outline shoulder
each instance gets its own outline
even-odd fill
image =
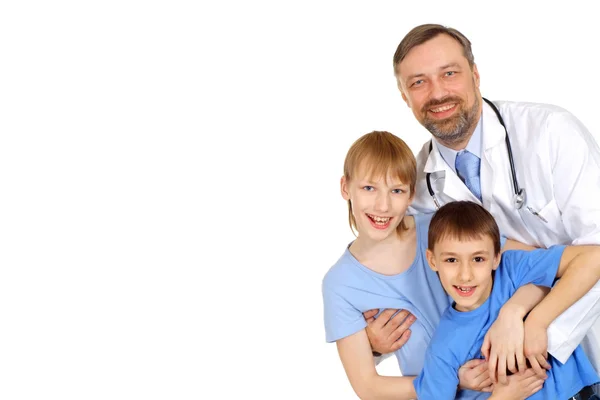
[[[511,125],[515,129],[527,129],[529,135],[535,133],[542,136],[546,135],[557,136],[561,136],[571,138],[573,134],[573,130],[577,131],[588,132],[583,125],[572,113],[562,107],[550,104],[526,102],[517,102],[499,101],[495,103],[498,107],[504,120],[507,125]]]
[[[324,276],[322,281],[323,291],[327,288],[332,289],[342,284],[349,279],[352,273],[353,265],[351,257],[347,248],[333,266],[331,266]]]

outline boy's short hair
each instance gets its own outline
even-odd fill
[[[429,226],[428,237],[428,249],[433,251],[436,244],[445,238],[452,238],[460,241],[478,239],[487,236],[493,240],[495,254],[500,254],[500,235],[498,226],[493,216],[485,209],[481,205],[468,201],[454,201],[446,204],[439,208],[432,218]]]

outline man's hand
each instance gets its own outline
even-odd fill
[[[401,348],[409,339],[411,331],[408,329],[416,319],[412,314],[405,310],[401,310],[395,315],[398,309],[386,309],[375,319],[378,309],[367,311],[363,314],[367,323],[366,331],[373,351],[383,354],[391,353]]]
[[[523,349],[524,333],[524,326],[522,316],[518,313],[514,313],[509,310],[502,309],[499,315],[486,334],[484,340],[481,351],[488,362],[489,374],[493,383],[507,384],[507,369],[513,373],[522,372],[527,368]]]
[[[524,324],[524,342],[523,347],[525,356],[529,361],[531,367],[539,377],[545,376],[546,372],[544,371],[550,369],[550,365],[547,361],[548,354],[547,351],[547,327],[539,324],[534,320],[527,318]]]
[[[524,372],[512,375],[507,377],[507,384],[505,385],[499,383],[494,385],[494,388],[490,400],[522,400],[527,398],[540,390],[543,386],[545,378],[541,378],[530,368]]]
[[[458,372],[459,380],[459,388],[473,390],[483,392],[491,392],[493,388],[492,382],[489,376],[488,363],[482,359],[474,359],[466,362],[464,365],[460,367]]]

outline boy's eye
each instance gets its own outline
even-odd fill
[[[401,189],[394,189],[393,188],[392,193],[397,194],[403,193],[403,190]]]
[[[373,191],[374,189],[374,187],[370,186],[366,185],[368,186],[364,186],[363,189],[367,191]]]
[[[482,257],[475,257],[474,260],[476,262],[482,262],[486,260]]]

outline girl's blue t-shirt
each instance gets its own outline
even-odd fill
[[[440,320],[442,313],[450,305],[450,299],[441,286],[438,276],[427,264],[425,253],[427,246],[428,229],[432,214],[420,214],[414,216],[417,233],[417,247],[416,256],[410,267],[401,274],[391,276],[379,274],[360,264],[347,248],[339,260],[332,266],[323,279],[322,288],[324,303],[324,319],[327,342],[334,342],[364,329],[367,325],[362,313],[372,309],[404,309],[409,311],[417,318],[411,327],[411,336],[407,343],[395,353],[404,376],[418,375],[422,369],[426,349]]]

